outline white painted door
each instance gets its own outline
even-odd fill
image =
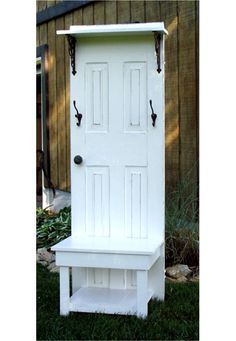
[[[71,104],[71,130],[72,218],[72,235],[80,235],[135,238],[153,238],[157,235],[163,233],[164,217],[163,203],[164,199],[163,174],[164,158],[163,133],[164,129],[163,106],[163,73],[157,74],[156,58],[154,46],[154,39],[152,35],[147,35],[136,37],[122,37],[80,38],[76,53],[77,74],[71,77],[71,103],[76,99],[76,105],[83,116],[79,128],[76,124],[75,111]],[[105,282],[112,282],[104,272],[96,271],[94,279],[98,286]],[[151,98],[153,107],[157,115],[156,126],[152,127],[151,112],[149,104]],[[80,155],[84,159],[82,164],[76,165],[73,161],[75,155]],[[129,286],[135,283],[131,273],[124,278],[124,282],[130,277]]]

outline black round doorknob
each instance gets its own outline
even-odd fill
[[[79,155],[76,155],[74,158],[74,163],[78,165],[82,163],[83,162],[83,158]]]

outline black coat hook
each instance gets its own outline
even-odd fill
[[[73,104],[76,111],[77,112],[75,116],[78,120],[77,124],[76,122],[77,126],[80,126],[81,121],[82,117],[82,116],[81,112],[80,114],[76,106],[76,102],[74,99]]]
[[[152,120],[152,124],[154,128],[155,127],[156,117],[157,119],[157,114],[155,114],[152,106],[152,100],[149,100],[150,105],[152,112],[151,116]]]

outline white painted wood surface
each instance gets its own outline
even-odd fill
[[[147,307],[148,299],[148,271],[146,270],[138,270],[137,273],[137,315],[140,317],[146,317],[148,312],[148,305]]]
[[[107,34],[119,35],[124,34],[141,35],[146,33],[150,33],[156,31],[161,33],[168,34],[168,33],[164,26],[164,22],[154,22],[150,23],[144,23],[122,24],[100,25],[76,25],[70,26],[70,30],[58,30],[57,33],[59,35],[63,35],[68,34],[76,36],[76,37],[81,36],[103,36]]]
[[[60,269],[60,314],[63,315],[68,315],[69,313],[70,294],[69,275],[69,267],[67,266],[65,267],[61,266]]]
[[[71,34],[78,38],[76,46],[76,75],[71,77],[71,161],[72,223],[72,236],[51,248],[56,252],[56,263],[62,269],[61,276],[61,314],[66,314],[70,311],[103,312],[107,313],[134,314],[144,318],[147,314],[147,304],[152,296],[164,300],[164,124],[164,43],[161,39],[161,74],[157,73],[156,55],[154,45],[153,30],[165,34],[164,23],[138,24],[75,26],[66,31],[59,31],[58,34]],[[68,267],[72,267],[72,295],[68,303],[68,292],[64,286],[69,286],[66,272]],[[83,116],[80,127],[76,125],[73,100]],[[157,116],[156,127],[152,127],[151,112],[149,104],[150,98]],[[83,157],[83,163],[79,165],[74,164],[73,159],[78,154]]]
[[[159,238],[151,239],[123,238],[93,237],[77,237],[71,236],[73,237],[69,237],[52,247],[52,251],[73,252],[79,252],[102,253],[123,254],[148,255],[152,255],[161,245],[163,241]]]
[[[78,66],[80,71],[71,79],[72,92],[71,99],[77,98],[78,108],[83,115],[80,128],[75,125],[75,115],[71,115],[71,144],[72,204],[72,222],[73,236],[107,236],[113,238],[153,238],[163,232],[163,203],[164,199],[163,182],[163,163],[164,153],[163,130],[164,121],[163,116],[163,110],[162,75],[156,72],[156,61],[153,44],[153,37],[128,38],[124,41],[120,37],[115,39],[107,37],[103,38],[81,39],[76,53]],[[157,124],[153,127],[148,99],[152,99],[153,105],[158,115]],[[83,163],[79,166],[73,163],[74,156],[79,153],[83,158]]]

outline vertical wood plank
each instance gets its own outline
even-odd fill
[[[83,21],[82,16],[83,18],[83,13],[82,9],[80,9],[73,12],[73,25],[82,25]]]
[[[195,2],[196,6],[196,14],[195,18],[196,26],[196,134],[197,140],[196,138],[197,156],[197,164],[198,164],[199,156],[199,1],[197,1]],[[198,170],[198,166],[197,167],[197,177],[199,180]]]
[[[39,0],[41,1],[37,1],[38,7],[38,11],[41,11],[47,8],[47,1],[45,1]]]
[[[48,41],[47,34],[47,23],[45,23],[39,26],[40,30],[39,33],[40,31],[40,45],[47,44],[47,39]]]
[[[65,63],[64,59],[65,55],[65,36],[56,36],[56,66],[57,70],[56,87],[57,106],[58,128],[57,142],[58,144],[58,171],[59,189],[66,190],[66,131],[65,127],[66,125],[65,102]],[[59,17],[61,18],[56,19],[56,30],[60,30],[64,29],[64,17]]]
[[[141,22],[139,23],[145,22],[144,5],[144,1],[140,1],[140,0],[138,1],[131,1],[131,22]]]
[[[47,2],[47,8],[55,5],[56,2],[52,0],[48,1]]]
[[[82,7],[83,19],[83,24],[86,25],[92,25],[94,22],[94,17],[93,6],[92,4],[87,6],[83,8]]]
[[[70,192],[70,59],[68,51],[68,45],[66,41],[65,50],[65,59],[64,57],[65,63],[65,104],[66,124],[65,128],[66,132],[66,190]],[[65,16],[65,28],[69,28],[73,23],[73,15],[74,14],[70,13]]]
[[[145,1],[145,21],[148,22],[153,22],[160,21],[160,17],[159,6],[158,1]]]
[[[117,4],[117,22],[120,23],[130,23],[131,18],[130,13],[130,1],[118,1]]]
[[[57,60],[56,51],[56,31],[55,20],[51,20],[48,24],[48,39],[49,51],[48,49],[49,57],[49,72],[48,76],[49,104],[49,141],[50,163],[50,167],[51,179],[55,187],[58,188],[58,153],[57,134],[58,130],[57,127],[57,107],[56,84],[56,58]]]
[[[40,28],[41,27],[37,26],[36,31],[36,46],[40,46]]]
[[[165,121],[166,125],[165,132],[165,139],[166,153],[165,157],[166,171],[166,194],[175,189],[179,181],[179,108],[178,80],[179,78],[178,61],[178,22],[176,1],[162,1],[160,5],[161,14],[169,34],[165,38],[165,96]]]
[[[115,1],[105,1],[105,23],[108,24],[116,24],[117,22],[117,2]]]
[[[95,2],[94,5],[94,24],[98,25],[100,24],[104,24],[105,22],[105,8],[104,1],[98,1],[100,2]]]
[[[180,166],[181,180],[185,181],[185,174],[191,170],[188,181],[194,183],[197,181],[196,162],[197,155],[196,136],[196,67],[196,41],[195,10],[195,1],[178,1],[179,27],[179,91],[181,100],[180,103],[180,131],[181,135],[180,156]]]

